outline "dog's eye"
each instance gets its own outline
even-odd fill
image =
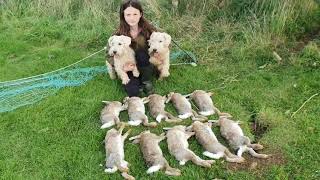
[[[159,42],[162,43],[161,39]]]
[[[120,43],[118,43],[118,45],[123,45]]]

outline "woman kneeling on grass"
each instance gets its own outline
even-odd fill
[[[132,71],[133,67],[129,65],[124,67],[124,68],[128,75],[130,80],[129,83],[124,85],[125,90],[129,97],[135,96],[139,96],[140,91],[144,91],[148,95],[154,92],[152,83],[151,78],[154,73],[154,69],[149,60],[150,57],[148,53],[148,41],[152,32],[157,31],[143,16],[143,10],[141,4],[136,0],[125,0],[122,4],[120,8],[120,24],[118,30],[113,34],[118,35],[123,35],[131,37],[131,43],[130,47],[134,50],[135,54],[136,62],[137,67],[140,73],[140,77],[134,77]]]

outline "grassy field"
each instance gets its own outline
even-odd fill
[[[163,0],[143,0],[146,17],[171,35],[176,42],[186,50],[194,52],[199,60],[199,66],[172,66],[170,77],[163,81],[155,81],[156,93],[163,94],[173,91],[185,94],[197,89],[207,90],[215,93],[214,102],[221,110],[232,114],[235,119],[243,122],[242,127],[247,135],[254,141],[264,145],[265,149],[261,152],[272,155],[269,159],[263,160],[255,159],[245,154],[246,163],[236,165],[219,160],[209,169],[198,167],[189,162],[184,166],[179,166],[178,162],[169,154],[165,140],[160,145],[166,158],[172,166],[181,169],[182,177],[167,177],[162,171],[149,176],[145,173],[147,169],[138,146],[126,140],[125,147],[126,160],[131,164],[130,173],[138,179],[320,179],[320,159],[319,155],[320,141],[320,107],[320,12],[319,1],[306,0],[302,3],[298,0],[221,0],[193,1],[181,0],[177,9],[172,8],[171,1]],[[119,173],[105,174],[100,164],[104,164],[105,152],[102,142],[107,130],[100,130],[99,114],[103,107],[102,100],[120,100],[126,96],[119,81],[111,81],[107,74],[101,74],[82,86],[64,88],[54,95],[32,105],[22,107],[10,112],[0,113],[0,179],[122,179]],[[0,81],[6,81],[35,75],[55,70],[68,65],[104,47],[108,38],[118,25],[118,10],[120,0],[96,1],[63,0],[20,0],[14,1],[0,0]],[[105,54],[101,53],[82,64],[84,66],[103,66]],[[191,150],[203,158],[203,149],[196,141],[194,137],[189,140]],[[160,134],[163,127],[173,126],[164,122],[150,131]],[[142,127],[132,128],[132,137],[147,128]],[[219,133],[218,128],[214,128],[219,140],[226,145]],[[120,119],[127,121],[127,114],[123,112]],[[168,110],[175,113],[173,107],[169,103]],[[190,124],[192,120],[187,120],[182,124]]]

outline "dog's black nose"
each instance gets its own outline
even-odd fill
[[[152,50],[154,53],[158,51],[155,49]]]
[[[118,51],[113,51],[113,54],[116,54],[117,52]]]

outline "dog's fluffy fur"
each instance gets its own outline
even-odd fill
[[[151,35],[149,41],[148,39],[150,49],[148,50],[150,55],[150,63],[152,63],[158,70],[160,72],[159,79],[162,79],[169,76],[170,75],[169,71],[170,65],[170,53],[169,46],[171,42],[171,37],[169,34],[160,32],[153,32]],[[157,55],[157,56],[154,55],[158,54]]]
[[[141,124],[141,123],[145,126],[152,127],[154,127],[158,124],[155,122],[148,123],[148,118],[145,114],[145,108],[144,104],[148,102],[148,98],[131,97],[127,97],[124,99],[124,103],[128,110],[129,119],[128,124],[133,126],[137,126]]]
[[[266,158],[269,156],[268,155],[256,153],[254,150],[258,150],[263,149],[263,146],[259,144],[252,144],[250,140],[247,136],[244,136],[244,134],[241,128],[238,123],[234,121],[229,119],[228,117],[222,116],[220,116],[218,121],[209,121],[216,123],[219,127],[220,125],[220,132],[223,137],[227,140],[229,144],[232,149],[237,150],[237,155],[242,158],[242,153],[248,151],[253,156],[259,158]]]
[[[173,176],[177,176],[181,175],[181,173],[179,169],[172,168],[164,157],[161,149],[159,145],[159,141],[160,143],[164,138],[165,140],[165,136],[166,135],[162,134],[159,136],[155,135],[157,134],[150,133],[150,131],[145,131],[140,134],[140,135],[129,138],[129,140],[133,140],[133,143],[138,143],[140,144],[140,148],[142,152],[147,165],[149,167],[147,171],[148,174],[156,172],[162,169],[165,170],[165,174]]]
[[[126,66],[130,64],[134,66],[133,72],[133,76],[138,77],[139,77],[139,72],[136,65],[135,56],[134,52],[130,47],[131,42],[131,38],[123,35],[119,36],[114,35],[109,38],[108,43],[110,48],[109,51],[109,55],[113,57],[114,69],[112,66],[108,61],[106,61],[106,65],[107,65],[110,78],[114,79],[115,78],[114,74],[114,70],[120,78],[122,80],[122,84],[127,84],[130,80],[128,76],[126,71],[124,70],[124,66]]]
[[[233,162],[240,163],[244,161],[244,158],[240,157],[237,156],[231,153],[225,146],[220,143],[213,132],[211,128],[212,127],[212,123],[202,123],[198,121],[194,121],[192,125],[188,127],[188,130],[190,130],[194,132],[197,140],[204,148],[207,151],[203,152],[203,155],[215,159],[219,159],[223,157],[229,162]]]
[[[165,110],[165,104],[166,98],[167,97],[156,94],[153,94],[148,96],[149,102],[148,104],[150,113],[153,118],[155,118],[158,123],[160,123],[163,118],[166,122],[181,122],[182,120],[173,116],[172,114],[166,111]]]
[[[113,173],[117,171],[119,169],[122,173],[122,175],[125,179],[134,180],[135,178],[128,174],[129,169],[128,167],[129,163],[128,162],[124,160],[124,142],[127,137],[128,137],[129,133],[129,131],[122,135],[122,132],[124,128],[122,125],[118,132],[115,128],[109,130],[106,135],[104,140],[105,144],[106,156],[105,172],[108,173]]]
[[[169,92],[166,102],[167,103],[171,101],[177,110],[179,114],[179,116],[178,117],[182,119],[186,119],[190,117],[191,117],[191,119],[195,121],[196,120],[203,121],[207,120],[207,117],[200,115],[199,115],[192,109],[191,104],[187,99],[187,98],[179,93],[177,93],[171,92],[170,94]]]
[[[196,133],[192,132],[188,132],[186,131],[186,127],[181,125],[180,125],[169,128],[165,128],[163,129],[168,130],[166,134],[168,147],[170,154],[174,156],[178,160],[180,165],[184,165],[187,161],[191,160],[194,164],[205,167],[210,168],[211,164],[215,162],[214,160],[204,160],[199,157],[192,151],[188,148],[189,145],[187,140]]]

